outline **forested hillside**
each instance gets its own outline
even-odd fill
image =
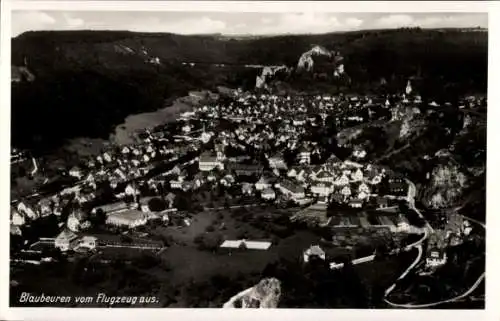
[[[37,147],[41,152],[60,145],[65,139],[82,136],[107,138],[114,127],[130,114],[161,108],[172,99],[194,89],[212,89],[219,85],[253,88],[259,69],[248,65],[287,65],[293,70],[301,54],[317,44],[343,55],[347,78],[341,80],[330,77],[315,77],[322,72],[320,64],[310,73],[290,73],[281,77],[280,88],[287,90],[367,93],[382,87],[388,91],[401,90],[408,77],[414,79],[414,87],[426,97],[445,99],[460,93],[486,91],[487,53],[487,33],[482,31],[401,29],[298,36],[283,36],[241,39],[233,39],[220,36],[184,36],[172,34],[157,34],[107,31],[28,32],[12,39],[12,65],[26,67],[35,78],[28,81],[12,82],[12,138],[14,146],[31,148]]]

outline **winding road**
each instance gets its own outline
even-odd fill
[[[470,288],[462,294],[452,298],[424,304],[415,304],[411,303],[405,304],[399,304],[391,302],[387,298],[396,286],[396,282],[406,277],[411,270],[420,262],[423,254],[422,243],[428,236],[430,230],[432,233],[433,229],[427,221],[424,237],[420,240],[406,247],[405,250],[408,250],[415,246],[419,250],[418,255],[412,263],[389,288],[385,291],[384,302],[392,307],[403,308],[425,308],[437,306],[446,303],[456,302],[468,296],[481,284],[485,277],[485,272],[483,272]],[[416,194],[416,187],[411,181],[407,180],[409,185],[408,200],[410,207],[414,210],[423,218],[422,214],[417,209],[414,204],[414,198]],[[485,229],[486,227],[485,223],[476,220],[465,216],[462,217],[481,226]]]

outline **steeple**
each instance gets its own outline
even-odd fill
[[[405,91],[407,95],[410,95],[412,91],[412,88],[410,80],[409,79],[406,86],[406,90]]]

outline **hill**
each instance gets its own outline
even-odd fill
[[[12,65],[25,68],[33,75],[31,81],[12,82],[12,142],[14,146],[37,149],[40,153],[59,146],[66,140],[75,137],[108,138],[114,127],[131,114],[159,109],[190,90],[214,89],[218,86],[253,88],[264,66],[287,66],[290,71],[278,77],[280,88],[286,90],[366,93],[383,87],[388,91],[400,91],[408,78],[413,77],[416,89],[424,95],[438,99],[444,94],[449,96],[459,93],[486,91],[487,55],[487,33],[474,30],[438,30],[401,29],[364,31],[315,35],[228,38],[217,35],[203,36],[186,36],[173,34],[139,33],[124,31],[102,31],[28,32],[12,39]],[[332,77],[329,66],[338,61],[320,60],[310,72],[295,72],[299,58],[314,46],[319,46],[341,55],[347,77]]]

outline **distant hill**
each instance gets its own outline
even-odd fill
[[[253,88],[261,71],[247,65],[284,65],[293,70],[302,55],[316,45],[341,54],[349,81],[334,79],[322,70],[323,63],[309,73],[289,73],[279,79],[280,87],[303,91],[344,91],[364,93],[382,86],[387,90],[401,90],[409,77],[416,79],[414,87],[425,95],[436,96],[446,92],[450,95],[468,91],[485,92],[487,75],[487,33],[461,29],[437,30],[400,29],[363,31],[315,35],[293,35],[266,37],[227,37],[219,35],[190,36],[162,33],[137,33],[125,31],[56,31],[28,32],[12,39],[12,65],[17,66],[26,65],[33,77],[31,82],[21,81],[12,84],[12,143],[21,147],[37,147],[42,151],[59,145],[66,139],[79,136],[107,138],[114,126],[122,122],[127,115],[161,108],[168,100],[194,89],[214,89],[218,86]]]

